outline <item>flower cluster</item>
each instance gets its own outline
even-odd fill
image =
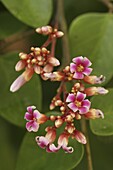
[[[57,81],[61,82],[56,94],[52,100],[50,106],[50,110],[52,110],[56,107],[59,107],[60,111],[60,115],[52,115],[48,116],[39,112],[35,106],[31,106],[27,107],[27,111],[24,118],[27,119],[26,128],[29,132],[34,131],[32,132],[37,132],[39,128],[40,124],[43,124],[50,120],[53,124],[53,126],[47,126],[45,129],[46,133],[45,136],[36,136],[36,141],[37,145],[48,152],[58,152],[61,148],[67,153],[72,153],[74,150],[72,146],[68,146],[69,140],[70,138],[74,139],[83,144],[86,144],[87,140],[83,133],[76,128],[76,120],[84,119],[89,119],[104,118],[103,112],[97,108],[91,108],[91,103],[88,98],[90,96],[101,94],[103,95],[109,92],[108,90],[102,87],[91,86],[86,87],[86,84],[91,84],[91,85],[104,83],[105,77],[102,75],[98,77],[94,75],[90,75],[92,71],[91,65],[92,65],[91,61],[86,57],[79,56],[74,58],[71,63],[62,70],[58,71],[52,72],[54,66],[58,66],[60,64],[58,60],[53,56],[53,52],[49,51],[44,47],[41,48],[37,47],[36,48],[32,47],[31,50],[32,52],[29,54],[20,53],[20,60],[15,67],[17,72],[18,71],[25,69],[24,73],[17,78],[11,86],[10,90],[14,92],[20,88],[23,84],[31,78],[34,72],[41,75],[43,80]],[[51,26],[44,26],[46,27],[36,28],[36,32],[49,36],[49,40],[44,44],[49,44],[48,41],[53,42],[55,38],[60,38],[63,34],[62,32],[52,28]],[[66,84],[68,81],[72,81],[73,85],[69,93],[66,89]],[[63,125],[64,129],[58,137],[57,131]],[[53,142],[57,141],[57,145]]]
[[[54,67],[55,66],[59,66],[60,64],[59,60],[55,58],[54,54],[54,50],[53,45],[51,51],[50,51],[46,48],[50,43],[52,44],[56,38],[59,38],[63,36],[63,32],[59,31],[56,29],[54,29],[50,26],[44,26],[44,27],[36,29],[36,32],[41,33],[45,35],[49,35],[49,36],[46,42],[45,42],[41,48],[39,47],[31,47],[31,52],[28,54],[22,52],[18,54],[20,59],[16,65],[15,68],[16,71],[20,71],[24,69],[26,70],[13,82],[13,83],[10,88],[10,91],[14,92],[16,91],[28,81],[31,79],[34,73],[39,74],[41,75],[42,79],[46,80],[47,78],[43,75],[46,73],[48,73],[52,71]]]

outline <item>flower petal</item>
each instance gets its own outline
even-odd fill
[[[37,119],[41,117],[41,113],[37,110],[34,110],[33,115],[33,117]]]
[[[74,102],[75,100],[75,95],[70,93],[69,94],[66,99],[66,102]]]
[[[69,147],[65,146],[66,147],[62,147],[66,154],[67,153],[72,153],[74,151],[73,147]]]
[[[49,152],[57,152],[60,148],[61,147],[57,147],[53,144],[51,144],[47,146],[46,151]]]
[[[28,121],[31,120],[33,120],[33,115],[28,113],[29,112],[26,112],[24,118],[25,119]]]
[[[92,68],[88,68],[86,67],[83,72],[84,74],[88,76],[89,74],[90,76],[90,72],[91,73],[93,69]]]
[[[39,128],[39,124],[38,123],[34,121],[29,121],[31,122],[27,122],[26,124],[26,128],[30,133],[32,131],[37,132]]]
[[[84,67],[88,67],[92,65],[91,61],[86,57],[84,57],[83,63]]]
[[[70,69],[71,73],[75,72],[76,70],[76,64],[72,63],[70,65]]]
[[[76,98],[78,102],[79,101],[83,101],[85,98],[86,96],[87,95],[78,91],[77,94]]]
[[[84,77],[83,73],[81,72],[75,72],[73,76],[73,78],[78,79],[83,79]]]
[[[73,58],[73,60],[72,61],[77,64],[79,64],[83,63],[83,58],[84,57],[81,56]]]
[[[91,104],[91,102],[87,99],[83,101],[82,104],[83,107],[87,107],[90,108]]]
[[[44,149],[49,143],[48,139],[46,137],[42,136],[38,137],[40,136],[38,136],[35,138],[37,143],[40,147]]]
[[[37,106],[28,106],[27,109],[28,112],[32,114],[33,114],[33,109],[37,108],[35,107]]]
[[[68,106],[72,111],[73,109],[73,112],[76,112],[78,109],[74,103],[69,103]]]
[[[80,107],[79,110],[80,114],[84,114],[88,112],[89,110],[89,108],[87,107]]]

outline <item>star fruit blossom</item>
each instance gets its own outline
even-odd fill
[[[75,97],[75,94],[71,93],[69,93],[69,95],[67,97],[66,102],[70,103],[68,105],[68,107],[74,112],[79,111],[80,114],[83,114],[88,112],[90,107],[91,103],[88,99],[84,100],[86,98],[86,94],[82,93],[78,91]]]
[[[74,73],[73,78],[78,79],[83,79],[85,74],[86,75],[88,76],[92,71],[92,68],[87,68],[92,65],[92,64],[88,58],[87,57],[83,57],[81,56],[79,57],[72,58],[74,59],[71,61],[75,62],[70,64],[70,69],[71,73]]]
[[[39,124],[41,124],[47,121],[47,117],[43,114],[41,114],[38,110],[37,111],[35,106],[34,106],[31,106],[27,107],[27,112],[25,113],[24,120],[25,118],[28,122],[26,124],[26,128],[29,132],[34,131],[32,132],[37,132],[39,128]]]

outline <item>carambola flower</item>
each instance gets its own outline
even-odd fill
[[[80,114],[84,114],[88,112],[90,107],[91,103],[88,99],[84,100],[86,98],[86,94],[82,93],[78,91],[76,95],[72,93],[68,93],[70,94],[67,96],[66,102],[70,103],[68,105],[68,107],[74,112],[79,111]]]
[[[75,62],[70,64],[70,69],[71,73],[74,73],[73,78],[78,79],[83,79],[85,74],[86,75],[88,76],[92,71],[92,68],[87,68],[92,65],[92,64],[88,58],[84,57],[84,58],[81,56],[79,57],[72,58],[74,59],[71,61]]]
[[[48,118],[45,116],[47,115],[41,114],[38,110],[37,111],[35,106],[30,106],[28,107],[27,108],[27,112],[26,112],[24,117],[28,122],[26,124],[26,128],[30,133],[32,131],[37,132],[39,128],[39,124],[45,123],[46,122]]]

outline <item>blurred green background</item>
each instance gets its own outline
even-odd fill
[[[18,59],[18,53],[22,51],[29,53],[31,46],[41,46],[47,38],[35,33],[34,28],[53,23],[53,17],[56,10],[55,0],[1,0],[0,3],[0,85],[1,89],[0,96],[0,170],[51,170],[53,169],[58,170],[67,170],[71,169],[76,170],[87,170],[87,164],[86,153],[83,154],[84,150],[82,146],[75,141],[75,150],[74,154],[68,156],[62,152],[55,156],[45,153],[45,151],[41,151],[35,144],[33,134],[26,134],[24,115],[27,105],[36,105],[39,110],[45,113],[49,111],[49,105],[51,100],[55,94],[59,83],[50,83],[49,81],[45,82],[35,75],[31,81],[14,94],[8,91],[11,84],[19,74],[15,72],[14,67]],[[112,13],[108,14],[108,9],[106,5],[99,0],[64,0],[64,5],[65,15],[69,32],[69,40],[71,56],[84,55],[88,56],[93,62],[94,73],[98,75],[103,74],[107,77],[104,86],[107,88],[111,88],[109,95],[104,98],[102,97],[93,98],[92,101],[94,107],[98,107],[105,112],[105,121],[100,120],[87,122],[89,129],[88,133],[89,135],[94,170],[113,170],[113,103],[112,105],[113,98],[113,68],[113,18]],[[59,60],[62,61],[62,53],[61,40],[58,40],[56,48],[56,57],[58,56]]]

